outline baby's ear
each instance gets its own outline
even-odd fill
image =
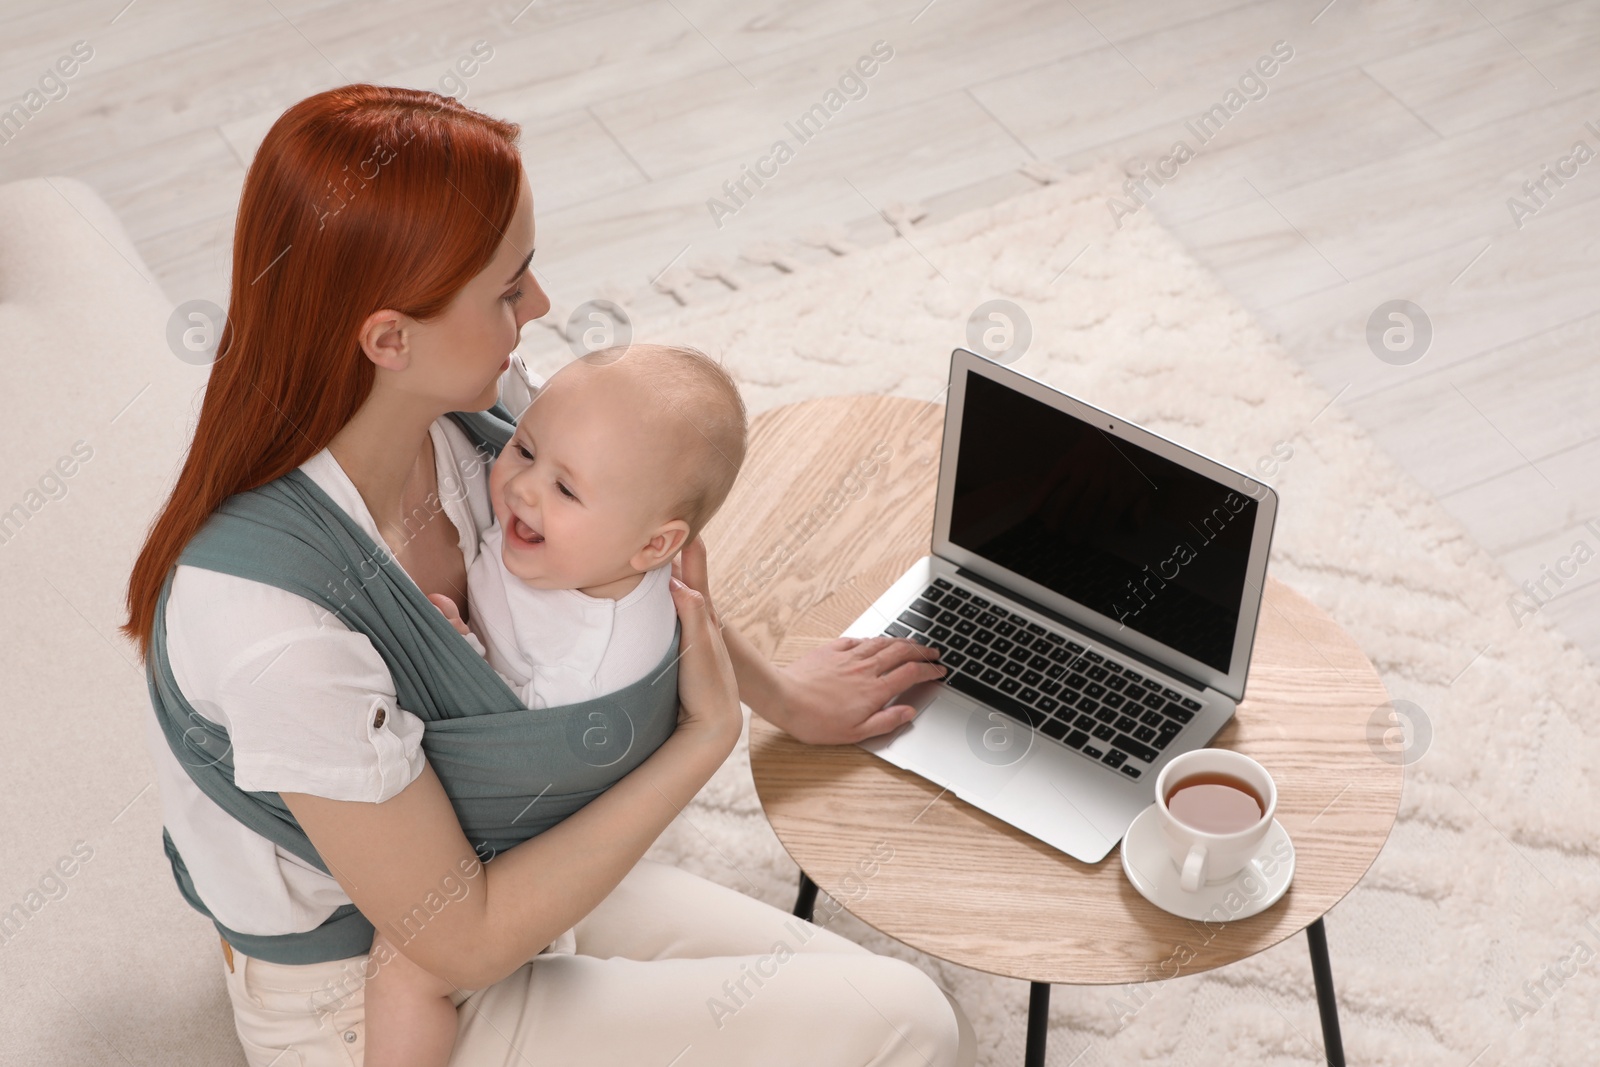
[[[685,521],[675,519],[663,524],[652,538],[634,558],[633,563],[636,569],[641,571],[650,570],[672,561],[687,542],[688,525]]]
[[[684,546],[688,543],[689,532],[689,525],[683,520],[672,520],[663,528],[663,533],[668,539],[662,560],[669,560],[676,557]]]

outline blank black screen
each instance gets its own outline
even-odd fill
[[[951,513],[950,541],[1224,673],[1229,670],[1258,501],[981,375],[968,372]]]

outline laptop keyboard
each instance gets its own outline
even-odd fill
[[[1202,706],[1199,702],[1105,655],[943,578],[936,578],[884,632],[941,649],[940,662],[949,669],[942,682],[1129,778],[1140,779]]]

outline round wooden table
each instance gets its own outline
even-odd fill
[[[1273,774],[1279,790],[1277,815],[1296,847],[1294,882],[1285,897],[1259,915],[1227,923],[1192,922],[1159,910],[1133,890],[1116,853],[1088,866],[856,745],[805,745],[757,716],[751,719],[750,754],[755,787],[774,832],[803,871],[796,913],[809,919],[817,886],[884,934],[947,961],[1031,983],[1028,1062],[1042,1064],[1049,984],[1134,984],[1205,971],[1251,955],[1307,930],[1329,1062],[1343,1064],[1322,916],[1356,884],[1377,856],[1397,816],[1404,768],[1377,723],[1390,699],[1368,658],[1335,620],[1295,591],[1268,577],[1244,700],[1211,745],[1250,754]],[[815,399],[775,409],[752,420],[750,446],[737,486],[706,532],[713,598],[721,616],[781,665],[836,637],[918,558],[929,553],[944,407],[902,398],[865,396]]]

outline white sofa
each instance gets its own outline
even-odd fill
[[[129,643],[119,635],[127,573],[144,532],[178,467],[208,369],[177,359],[164,340],[172,306],[106,203],[88,186],[69,178],[34,178],[0,186],[0,450],[0,578],[8,608],[0,622],[7,688],[0,816],[5,824],[0,897],[0,1064],[243,1065],[222,977],[221,949],[215,931],[178,894],[161,847],[161,813],[145,736],[151,719],[144,674]]]

